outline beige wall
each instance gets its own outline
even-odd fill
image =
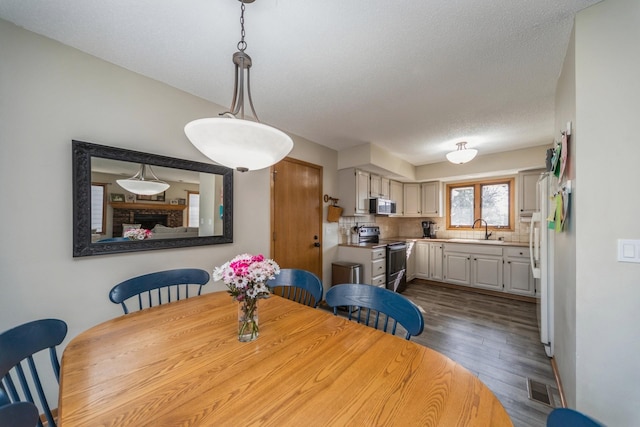
[[[269,253],[269,235],[270,183],[268,170],[234,174],[234,244],[100,256],[72,259],[72,195],[71,140],[75,139],[202,162],[210,162],[189,143],[183,132],[184,124],[195,118],[215,116],[223,108],[32,33],[0,20],[0,180],[4,181],[0,222],[5,226],[0,253],[1,288],[0,309],[0,331],[30,320],[49,317],[64,319],[69,325],[68,341],[82,331],[98,323],[121,314],[121,308],[108,300],[108,291],[118,282],[139,274],[171,268],[194,267],[209,271],[241,252]],[[296,145],[291,156],[324,166],[324,192],[336,195],[337,152],[294,136]],[[324,241],[325,282],[330,282],[329,272],[337,237]],[[334,224],[325,224],[325,235],[337,236]],[[222,290],[224,286],[212,282],[206,291]]]
[[[576,160],[580,130],[580,126],[576,123],[575,102],[575,36],[573,32],[556,89],[556,113],[555,128],[557,132],[556,138],[560,138],[560,130],[566,129],[567,122],[571,121],[573,129],[569,141],[569,164],[565,172],[568,179],[572,180],[574,188],[570,197],[572,205],[569,214],[569,218],[563,232],[555,235],[554,288],[554,342],[555,350],[554,355],[561,377],[568,405],[575,408],[576,400],[576,373],[575,369],[576,359],[576,257],[576,213],[575,204],[580,195],[576,178]]]
[[[640,419],[640,369],[638,363],[640,342],[640,264],[617,262],[617,238],[640,239],[640,199],[638,195],[640,147],[637,125],[640,114],[640,48],[640,2],[636,0],[606,0],[578,14],[575,27],[576,107],[576,127],[578,134],[575,150],[577,193],[575,200],[576,260],[576,407],[591,414],[609,426],[637,426]]]

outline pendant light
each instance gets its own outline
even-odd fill
[[[249,55],[245,53],[247,45],[244,40],[245,34],[244,21],[245,3],[251,3],[255,0],[239,0],[241,4],[241,39],[237,44],[238,52],[233,54],[233,62],[235,66],[235,81],[233,98],[230,111],[222,113],[216,118],[206,118],[195,120],[187,124],[184,130],[191,143],[206,156],[215,162],[242,172],[266,168],[282,160],[291,150],[293,146],[293,141],[287,134],[270,126],[260,123],[252,102],[250,86],[250,69],[252,61]],[[245,120],[244,115],[245,94],[248,99],[249,105],[256,121]]]
[[[159,180],[152,170],[150,166],[145,164],[141,164],[139,170],[133,177],[126,179],[120,179],[115,181],[124,189],[132,193],[140,195],[153,195],[161,193],[167,190],[171,186],[163,181]]]
[[[478,150],[474,149],[466,149],[466,142],[460,142],[456,144],[457,146],[457,150],[450,152],[446,155],[447,159],[452,163],[459,164],[463,164],[468,162],[472,160],[477,154]]]

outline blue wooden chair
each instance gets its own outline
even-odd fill
[[[604,427],[604,425],[581,413],[575,410],[567,408],[557,408],[552,410],[547,419],[546,427]]]
[[[338,307],[346,307],[348,312],[348,318],[383,331],[395,335],[398,322],[407,332],[404,338],[408,340],[413,336],[421,334],[424,328],[424,320],[421,313],[415,304],[405,297],[390,290],[366,284],[339,284],[330,288],[326,295],[326,302],[334,311],[337,316]]]
[[[27,401],[34,404],[33,391],[37,394],[42,409],[50,427],[56,426],[52,412],[45,396],[41,380],[42,370],[38,370],[33,355],[45,349],[49,349],[50,360],[56,380],[59,381],[60,367],[56,347],[61,344],[67,333],[67,326],[64,321],[56,319],[44,319],[27,323],[8,330],[0,334],[0,403]],[[20,386],[20,392],[16,386],[16,381]],[[23,362],[26,362],[27,370],[23,366]],[[43,425],[38,418],[38,426]]]
[[[202,287],[209,282],[210,276],[208,272],[202,269],[184,268],[156,272],[131,278],[120,283],[113,287],[108,295],[113,303],[121,304],[125,314],[129,314],[129,309],[124,301],[137,296],[138,310],[194,296],[201,294]]]
[[[39,418],[38,408],[32,402],[18,402],[0,406],[0,427],[34,427],[38,424]]]
[[[267,286],[276,294],[299,303],[316,308],[322,299],[323,293],[323,286],[321,281],[315,274],[305,270],[297,269],[281,269],[279,274],[273,279],[267,281]]]

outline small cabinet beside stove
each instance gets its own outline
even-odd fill
[[[376,248],[371,251],[371,281],[364,283],[369,283],[375,286],[384,287],[386,282],[386,260],[385,247],[381,248]]]
[[[373,286],[385,287],[386,267],[386,260],[385,247],[371,248],[365,248],[345,246],[339,246],[338,253],[338,260],[352,262],[362,264],[363,268],[363,278],[362,283],[375,285]]]

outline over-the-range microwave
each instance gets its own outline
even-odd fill
[[[390,200],[381,198],[373,198],[369,200],[369,212],[373,214],[380,215],[388,215],[396,213],[396,203]]]

